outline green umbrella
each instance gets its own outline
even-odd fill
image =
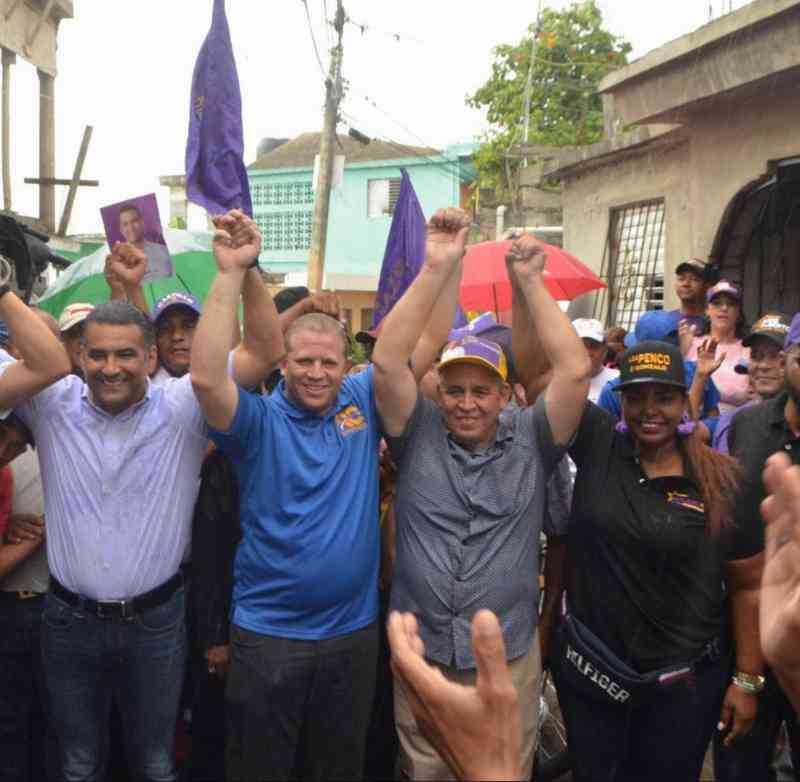
[[[164,234],[172,259],[175,273],[173,277],[157,280],[143,286],[148,305],[152,308],[155,302],[166,294],[177,291],[191,293],[203,302],[217,270],[211,249],[211,233],[171,229],[167,229]],[[37,304],[58,318],[65,307],[72,303],[83,302],[96,304],[109,300],[110,292],[104,276],[105,258],[109,252],[108,245],[103,245],[90,254],[72,264],[45,292]]]

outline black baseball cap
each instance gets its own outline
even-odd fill
[[[707,280],[711,279],[713,271],[711,265],[707,262],[697,258],[692,258],[682,261],[676,268],[674,273],[679,274],[685,271],[690,271],[702,278],[703,280]]]
[[[644,341],[637,344],[623,355],[619,365],[620,371],[620,383],[616,386],[618,390],[645,383],[658,383],[686,389],[685,369],[682,354],[677,346],[662,341]]]
[[[746,347],[751,347],[756,338],[760,337],[767,338],[774,342],[779,348],[783,349],[785,340],[790,330],[790,322],[789,318],[779,313],[767,313],[760,318],[752,327],[749,335],[742,340],[742,345]]]
[[[298,286],[281,289],[273,298],[273,301],[279,314],[287,310],[304,299],[309,297],[310,293],[308,288],[304,286]]]

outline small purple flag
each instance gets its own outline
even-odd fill
[[[374,330],[415,279],[424,261],[426,242],[426,220],[406,169],[401,169],[401,183],[384,255],[374,309],[372,328]],[[465,324],[466,320],[459,306],[455,317],[454,328]]]
[[[236,207],[252,216],[252,206],[247,173],[243,160],[243,134],[241,97],[238,78],[223,0],[214,0],[212,24],[196,61],[192,80],[190,118],[186,152],[186,184],[188,200],[200,205],[212,214],[223,213]]]

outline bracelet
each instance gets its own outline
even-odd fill
[[[11,287],[10,285],[6,283],[7,284],[0,285],[0,298],[1,298],[6,294],[12,291]]]
[[[732,683],[740,689],[745,692],[752,695],[757,695],[761,693],[765,686],[765,677],[762,675],[756,675],[739,672],[736,672],[732,677]]]

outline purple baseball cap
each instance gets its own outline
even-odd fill
[[[793,318],[790,325],[788,333],[785,338],[784,343],[784,350],[787,350],[793,346],[800,344],[800,313],[797,313]]]
[[[168,309],[179,306],[188,308],[198,315],[202,314],[202,307],[198,299],[193,295],[181,292],[173,292],[159,299],[154,308],[151,317],[155,324]]]
[[[508,374],[507,363],[504,351],[499,345],[491,341],[471,336],[468,336],[448,343],[443,350],[438,367],[440,370],[449,365],[465,363],[486,367],[496,373],[503,381],[507,380]]]

